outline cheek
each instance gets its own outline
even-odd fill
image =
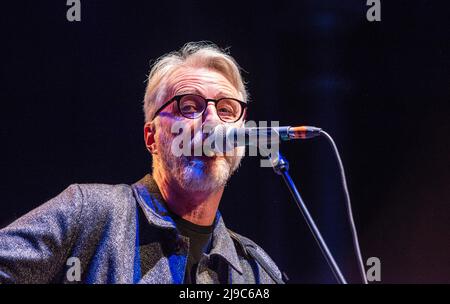
[[[160,133],[165,136],[172,137],[178,136],[184,132],[194,129],[193,120],[182,117],[167,117],[163,119],[162,118],[160,128],[161,132]]]
[[[232,124],[231,126],[234,127],[238,128],[245,127],[245,120],[246,119],[242,118],[240,120]]]
[[[171,130],[172,124],[168,122],[171,120],[168,118],[160,118],[160,122],[159,122],[157,131],[155,135],[155,140],[159,146],[164,145],[165,145],[171,140],[172,134]]]
[[[201,120],[197,121],[198,120],[189,119],[185,118],[185,119],[173,121],[165,125],[160,133],[160,139],[159,141],[161,145],[170,146],[175,142],[189,142],[195,137],[201,140],[202,137],[199,135],[202,133],[201,124]],[[166,149],[168,147],[163,147]]]

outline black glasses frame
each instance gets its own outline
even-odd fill
[[[162,105],[155,113],[152,119],[153,120],[158,116],[160,112],[173,102],[176,101],[177,103],[177,107],[180,114],[184,117],[190,119],[194,119],[199,117],[202,116],[207,107],[208,102],[213,102],[216,107],[217,103],[222,100],[226,99],[230,99],[236,101],[241,105],[241,110],[242,108],[240,115],[236,120],[232,121],[225,121],[218,115],[221,120],[228,123],[233,123],[239,120],[243,115],[248,105],[244,102],[234,98],[227,97],[216,99],[208,99],[203,97],[203,96],[197,94],[193,94],[189,93],[191,94],[185,94],[177,95],[173,97]],[[186,116],[179,110],[180,108],[180,102],[183,97],[190,95],[191,95],[199,97],[205,100],[205,107],[202,112],[197,115],[199,116],[194,117],[190,117]]]

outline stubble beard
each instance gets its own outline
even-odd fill
[[[184,191],[193,193],[197,192],[210,193],[218,190],[224,187],[232,175],[238,168],[243,156],[243,147],[236,148],[234,156],[215,156],[211,157],[205,156],[184,156],[186,155],[177,156],[172,153],[171,147],[175,136],[165,129],[160,127],[155,139],[156,146],[158,154],[154,155],[153,166],[154,172],[156,170],[167,179],[175,181],[180,189]]]

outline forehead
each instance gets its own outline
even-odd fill
[[[201,94],[207,98],[215,98],[222,96],[241,98],[241,95],[238,91],[223,74],[213,70],[204,68],[188,68],[182,67],[174,72],[169,79],[169,85],[168,90],[170,94],[175,95],[184,92]]]

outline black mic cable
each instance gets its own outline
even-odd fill
[[[324,136],[331,145],[333,149],[336,159],[338,163],[342,185],[344,191],[346,204],[347,214],[350,226],[351,233],[355,252],[357,258],[358,268],[364,284],[369,284],[366,277],[364,265],[358,238],[357,230],[354,221],[351,202],[347,184],[345,172],[342,160],[339,153],[338,149],[332,137],[324,130],[320,130],[320,135]]]
[[[222,125],[218,125],[213,131],[215,135],[215,140],[221,142],[223,148],[228,149],[233,148],[237,146],[248,145],[252,144],[251,136],[262,136],[269,139],[272,132],[275,132],[282,141],[308,139],[320,136],[324,136],[331,145],[336,158],[337,159],[340,176],[345,198],[347,215],[349,222],[351,234],[359,271],[364,284],[368,284],[358,238],[357,230],[354,221],[350,197],[347,184],[344,166],[337,147],[332,137],[325,131],[320,128],[309,126],[298,126],[268,127],[260,128],[256,127],[244,128],[228,128]],[[233,144],[229,145],[225,142],[230,138]]]

